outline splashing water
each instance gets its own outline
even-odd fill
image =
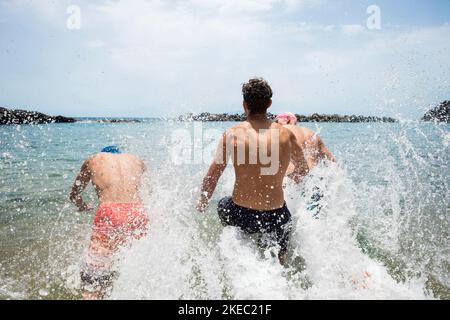
[[[151,233],[146,239],[125,253],[121,266],[121,277],[115,286],[112,298],[152,299],[156,298],[175,299],[349,299],[424,298],[422,281],[412,281],[407,284],[400,284],[393,279],[382,264],[371,259],[361,251],[351,226],[351,219],[356,213],[352,203],[353,191],[343,169],[320,167],[305,181],[304,190],[311,190],[318,185],[324,191],[323,208],[318,219],[314,219],[307,209],[307,201],[312,196],[312,192],[302,192],[295,186],[289,185],[286,192],[289,196],[288,203],[297,224],[291,242],[291,262],[287,268],[281,267],[275,255],[269,251],[261,252],[251,240],[235,228],[227,227],[222,231],[213,206],[205,216],[201,216],[193,210],[195,197],[190,191],[194,186],[186,186],[185,182],[172,181],[166,189],[162,188],[150,198],[153,226]],[[230,192],[233,176],[229,174],[224,177],[225,189]],[[186,202],[173,205],[173,194],[182,194]]]
[[[221,226],[216,210],[218,200],[232,191],[234,177],[231,168],[226,170],[207,212],[202,214],[195,211],[195,202],[206,165],[174,166],[168,157],[170,146],[167,142],[171,130],[184,125],[152,121],[145,124],[121,125],[78,124],[68,125],[5,127],[0,129],[1,187],[0,226],[1,230],[0,297],[12,299],[41,298],[80,298],[79,272],[82,254],[88,243],[92,216],[75,212],[66,199],[75,175],[83,159],[104,145],[114,143],[143,158],[151,170],[144,184],[142,195],[149,212],[151,226],[148,235],[120,252],[119,274],[110,299],[393,299],[450,298],[449,205],[449,141],[448,125],[410,123],[394,124],[324,124],[319,128],[322,136],[339,161],[339,165],[319,165],[299,187],[286,180],[286,200],[295,221],[287,267],[281,267],[273,251],[258,249],[252,240],[234,228]],[[317,217],[311,209],[311,198],[319,189],[323,195]],[[90,189],[86,198],[95,201],[94,193]],[[229,124],[206,124],[225,129]],[[67,136],[74,137],[69,148],[66,142]]]

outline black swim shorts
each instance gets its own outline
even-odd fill
[[[286,252],[289,239],[292,228],[292,220],[291,215],[285,203],[283,207],[279,209],[267,211],[259,211],[243,207],[240,206],[234,203],[231,197],[225,197],[218,203],[218,213],[223,225],[228,226],[233,226],[238,227],[248,234],[252,234],[259,233],[274,236],[274,240],[280,245],[280,253]]]

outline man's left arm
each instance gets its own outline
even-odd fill
[[[291,159],[294,166],[293,172],[289,174],[289,177],[297,183],[299,183],[303,177],[307,175],[309,171],[309,167],[305,158],[303,150],[297,142],[297,140],[294,134],[291,134],[290,138],[291,142]]]

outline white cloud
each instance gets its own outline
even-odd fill
[[[274,5],[280,1],[274,0],[191,0],[190,4],[196,7],[201,7],[218,9],[225,12],[255,12],[268,11],[272,10]]]
[[[106,46],[106,43],[104,41],[100,40],[91,40],[86,42],[86,46],[89,48],[94,49],[102,48]]]
[[[359,24],[353,24],[349,25],[342,25],[341,27],[343,32],[349,34],[357,34],[361,33],[366,30],[365,27]]]
[[[64,1],[44,0],[16,0],[12,1],[3,1],[0,5],[6,6],[10,9],[14,9],[20,11],[28,11],[35,12],[38,17],[53,25],[61,25],[65,22],[66,18],[66,9],[68,5]]]
[[[240,12],[261,12],[270,11],[279,8],[290,10],[299,10],[308,7],[316,6],[324,3],[325,0],[190,0],[190,4],[196,7],[216,8],[223,12],[233,13]]]

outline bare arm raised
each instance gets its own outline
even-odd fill
[[[307,175],[309,171],[309,167],[305,158],[303,150],[298,142],[295,135],[291,133],[290,135],[291,151],[291,160],[294,166],[293,172],[289,174],[289,178],[293,179],[297,183],[299,183],[303,177]]]
[[[92,177],[92,172],[90,168],[90,158],[83,163],[83,164],[79,173],[74,182],[70,196],[70,201],[78,207],[79,211],[85,211],[93,209],[84,202],[83,198],[82,198],[81,194],[86,188],[90,181]]]

